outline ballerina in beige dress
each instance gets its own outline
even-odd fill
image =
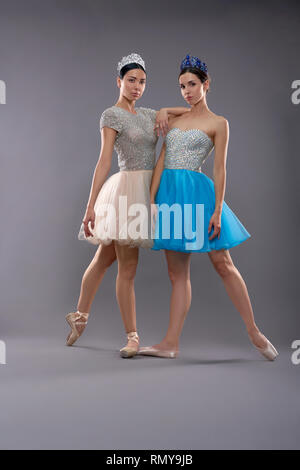
[[[137,331],[134,283],[140,247],[150,248],[154,245],[151,235],[150,186],[155,161],[155,150],[159,134],[165,135],[169,114],[178,115],[188,112],[189,108],[163,108],[158,112],[151,108],[135,107],[136,101],[142,97],[146,84],[145,64],[140,55],[134,53],[122,58],[117,67],[118,72],[117,85],[120,90],[120,96],[116,104],[108,108],[102,113],[100,121],[101,139],[101,152],[94,174],[89,198],[83,222],[80,228],[78,238],[99,246],[93,259],[83,275],[80,294],[76,312],[71,312],[65,317],[71,328],[66,345],[71,346],[82,334],[86,326],[94,297],[108,267],[117,259],[118,263],[118,273],[116,281],[116,295],[127,336],[127,345],[119,351],[122,357],[132,357],[138,352],[139,338]],[[111,165],[112,156],[114,148],[118,155],[119,172],[107,178]],[[130,208],[137,204],[147,209],[137,220]],[[138,221],[143,230],[129,230],[130,226],[135,228]]]

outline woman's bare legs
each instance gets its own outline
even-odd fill
[[[106,245],[100,244],[91,262],[87,268],[82,278],[80,294],[77,306],[77,309],[81,312],[89,312],[96,293],[107,269],[116,259],[116,255],[114,243],[113,241],[110,245]]]
[[[131,332],[137,331],[136,324],[136,304],[135,297],[134,282],[139,256],[139,249],[136,247],[130,247],[127,245],[122,245],[115,242],[115,247],[118,263],[118,273],[116,281],[116,294],[118,303],[125,329],[127,334]],[[126,347],[133,348],[137,348],[137,341],[129,340]]]
[[[154,348],[162,350],[179,350],[179,340],[186,316],[190,308],[192,295],[190,277],[190,266],[191,254],[165,250],[165,254],[167,260],[169,277],[172,284],[172,290],[170,304],[170,312],[168,329],[165,336],[161,342],[153,346]]]
[[[87,324],[90,309],[98,288],[103,278],[107,268],[116,260],[116,255],[114,245],[114,241],[109,245],[100,244],[91,262],[85,272],[82,279],[79,300],[77,306],[78,312],[71,312],[66,315],[66,320],[71,328],[66,340],[67,346],[72,346],[75,342],[82,334]]]
[[[259,330],[255,322],[253,311],[245,282],[238,270],[234,265],[228,250],[221,249],[223,250],[214,250],[208,253],[210,259],[213,265],[223,282],[226,290],[229,296],[242,318],[246,326],[247,331],[254,345],[261,347],[265,347],[267,344],[267,339]]]

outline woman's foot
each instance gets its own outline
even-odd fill
[[[119,351],[122,358],[129,358],[134,356],[137,354],[139,347],[139,337],[136,331],[127,334],[127,345]]]
[[[71,330],[67,337],[66,341],[66,345],[71,346],[75,343],[75,342],[82,334],[86,326],[88,320],[89,314],[90,313],[82,313],[78,311],[76,312],[70,312],[70,313],[66,315],[66,320],[69,325],[71,328]]]
[[[249,330],[248,332],[248,336],[252,343],[261,354],[265,357],[270,360],[274,360],[278,355],[279,354],[278,352],[272,344],[258,329],[253,329],[255,330]]]
[[[152,346],[148,347],[143,347],[139,348],[138,354],[141,355],[153,356],[157,357],[170,358],[175,358],[177,357],[179,353],[178,344],[170,343],[166,341],[161,341],[161,342]]]
[[[257,329],[253,329],[255,330],[250,330],[248,331],[248,335],[251,341],[256,347],[265,348],[267,345],[267,338]]]

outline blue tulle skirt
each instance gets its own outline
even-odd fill
[[[216,236],[212,240],[208,239],[213,234],[214,226],[208,234],[208,226],[215,207],[215,193],[213,181],[203,173],[184,169],[164,169],[161,176],[160,185],[155,200],[158,207],[154,229],[154,241],[153,250],[164,249],[190,253],[197,252],[208,252],[212,250],[229,249],[247,240],[251,236],[234,213],[223,200],[220,237]],[[167,208],[173,205],[174,211]],[[168,206],[160,206],[165,204]]]

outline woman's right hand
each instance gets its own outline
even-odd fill
[[[83,221],[84,227],[84,232],[86,237],[92,236],[94,235],[90,232],[88,224],[91,222],[91,228],[94,229],[95,221],[95,213],[94,208],[88,207],[87,208],[84,217]]]

